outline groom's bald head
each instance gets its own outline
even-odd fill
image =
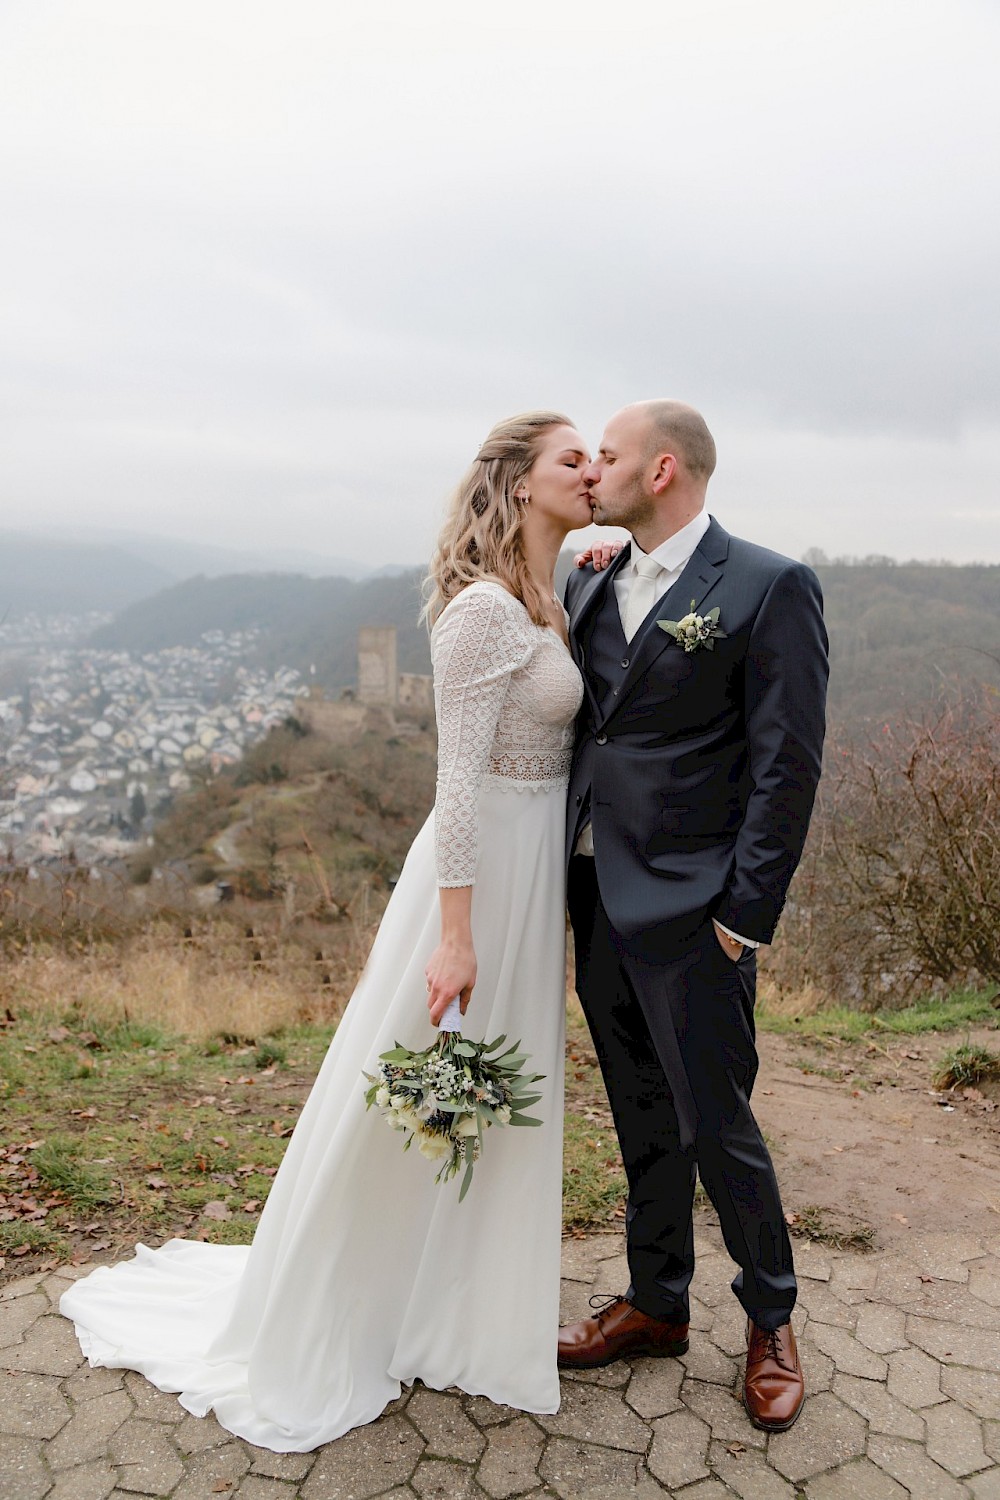
[[[672,453],[681,460],[693,479],[706,484],[713,474],[716,464],[716,445],[703,416],[694,408],[676,400],[661,399],[636,403],[624,410],[645,416],[647,424],[647,444],[645,457],[647,462],[663,451]]]

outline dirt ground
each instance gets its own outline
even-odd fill
[[[940,1056],[966,1040],[966,1034],[891,1036],[872,1044],[762,1033],[758,1039],[761,1067],[753,1097],[754,1111],[771,1145],[787,1213],[801,1213],[807,1207],[819,1207],[827,1228],[871,1225],[875,1246],[890,1247],[921,1231],[940,1230],[986,1234],[1000,1230],[1000,1084],[941,1093],[931,1083]],[[996,1030],[973,1028],[967,1040],[995,1049]]]

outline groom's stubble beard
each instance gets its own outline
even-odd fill
[[[592,501],[594,505],[594,522],[600,525],[621,526],[634,533],[636,527],[642,527],[656,515],[654,497],[645,489],[643,468],[637,468],[624,484],[617,497],[604,497],[592,491]]]

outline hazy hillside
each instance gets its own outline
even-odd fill
[[[946,689],[962,684],[1000,685],[1000,566],[893,565],[824,563],[817,568],[824,590],[832,647],[831,709],[835,721],[851,724],[919,709]],[[397,626],[401,671],[430,671],[427,633],[418,621],[420,571],[414,570],[404,575],[358,582],[275,575],[193,579],[127,608],[94,638],[94,644],[143,650],[188,643],[210,628],[232,630],[259,623],[266,631],[261,663],[272,668],[285,663],[307,672],[315,664],[315,681],[331,692],[355,681],[357,631],[363,624]],[[569,566],[568,554],[562,561],[561,577]]]
[[[26,614],[79,614],[94,611],[113,611],[162,589],[176,576],[155,562],[139,557],[116,545],[98,545],[46,539],[19,533],[1,532],[0,537],[0,614],[14,620]]]
[[[903,712],[918,712],[921,705],[962,685],[983,684],[1000,689],[1000,565],[949,565],[900,564],[829,564],[816,567],[823,587],[831,642],[831,713],[836,722],[884,719]]]
[[[315,665],[315,683],[333,691],[356,681],[357,633],[362,625],[397,626],[400,671],[429,672],[430,666],[427,632],[419,623],[419,570],[397,576],[356,582],[335,578],[316,579],[279,573],[190,579],[128,608],[91,638],[95,646],[144,652],[194,642],[208,629],[232,631],[260,624],[267,634],[259,649],[259,662],[268,667],[294,666],[308,674]]]

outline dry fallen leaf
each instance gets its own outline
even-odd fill
[[[232,1212],[222,1200],[214,1200],[205,1204],[201,1211],[202,1217],[223,1221],[229,1220],[232,1216]]]

